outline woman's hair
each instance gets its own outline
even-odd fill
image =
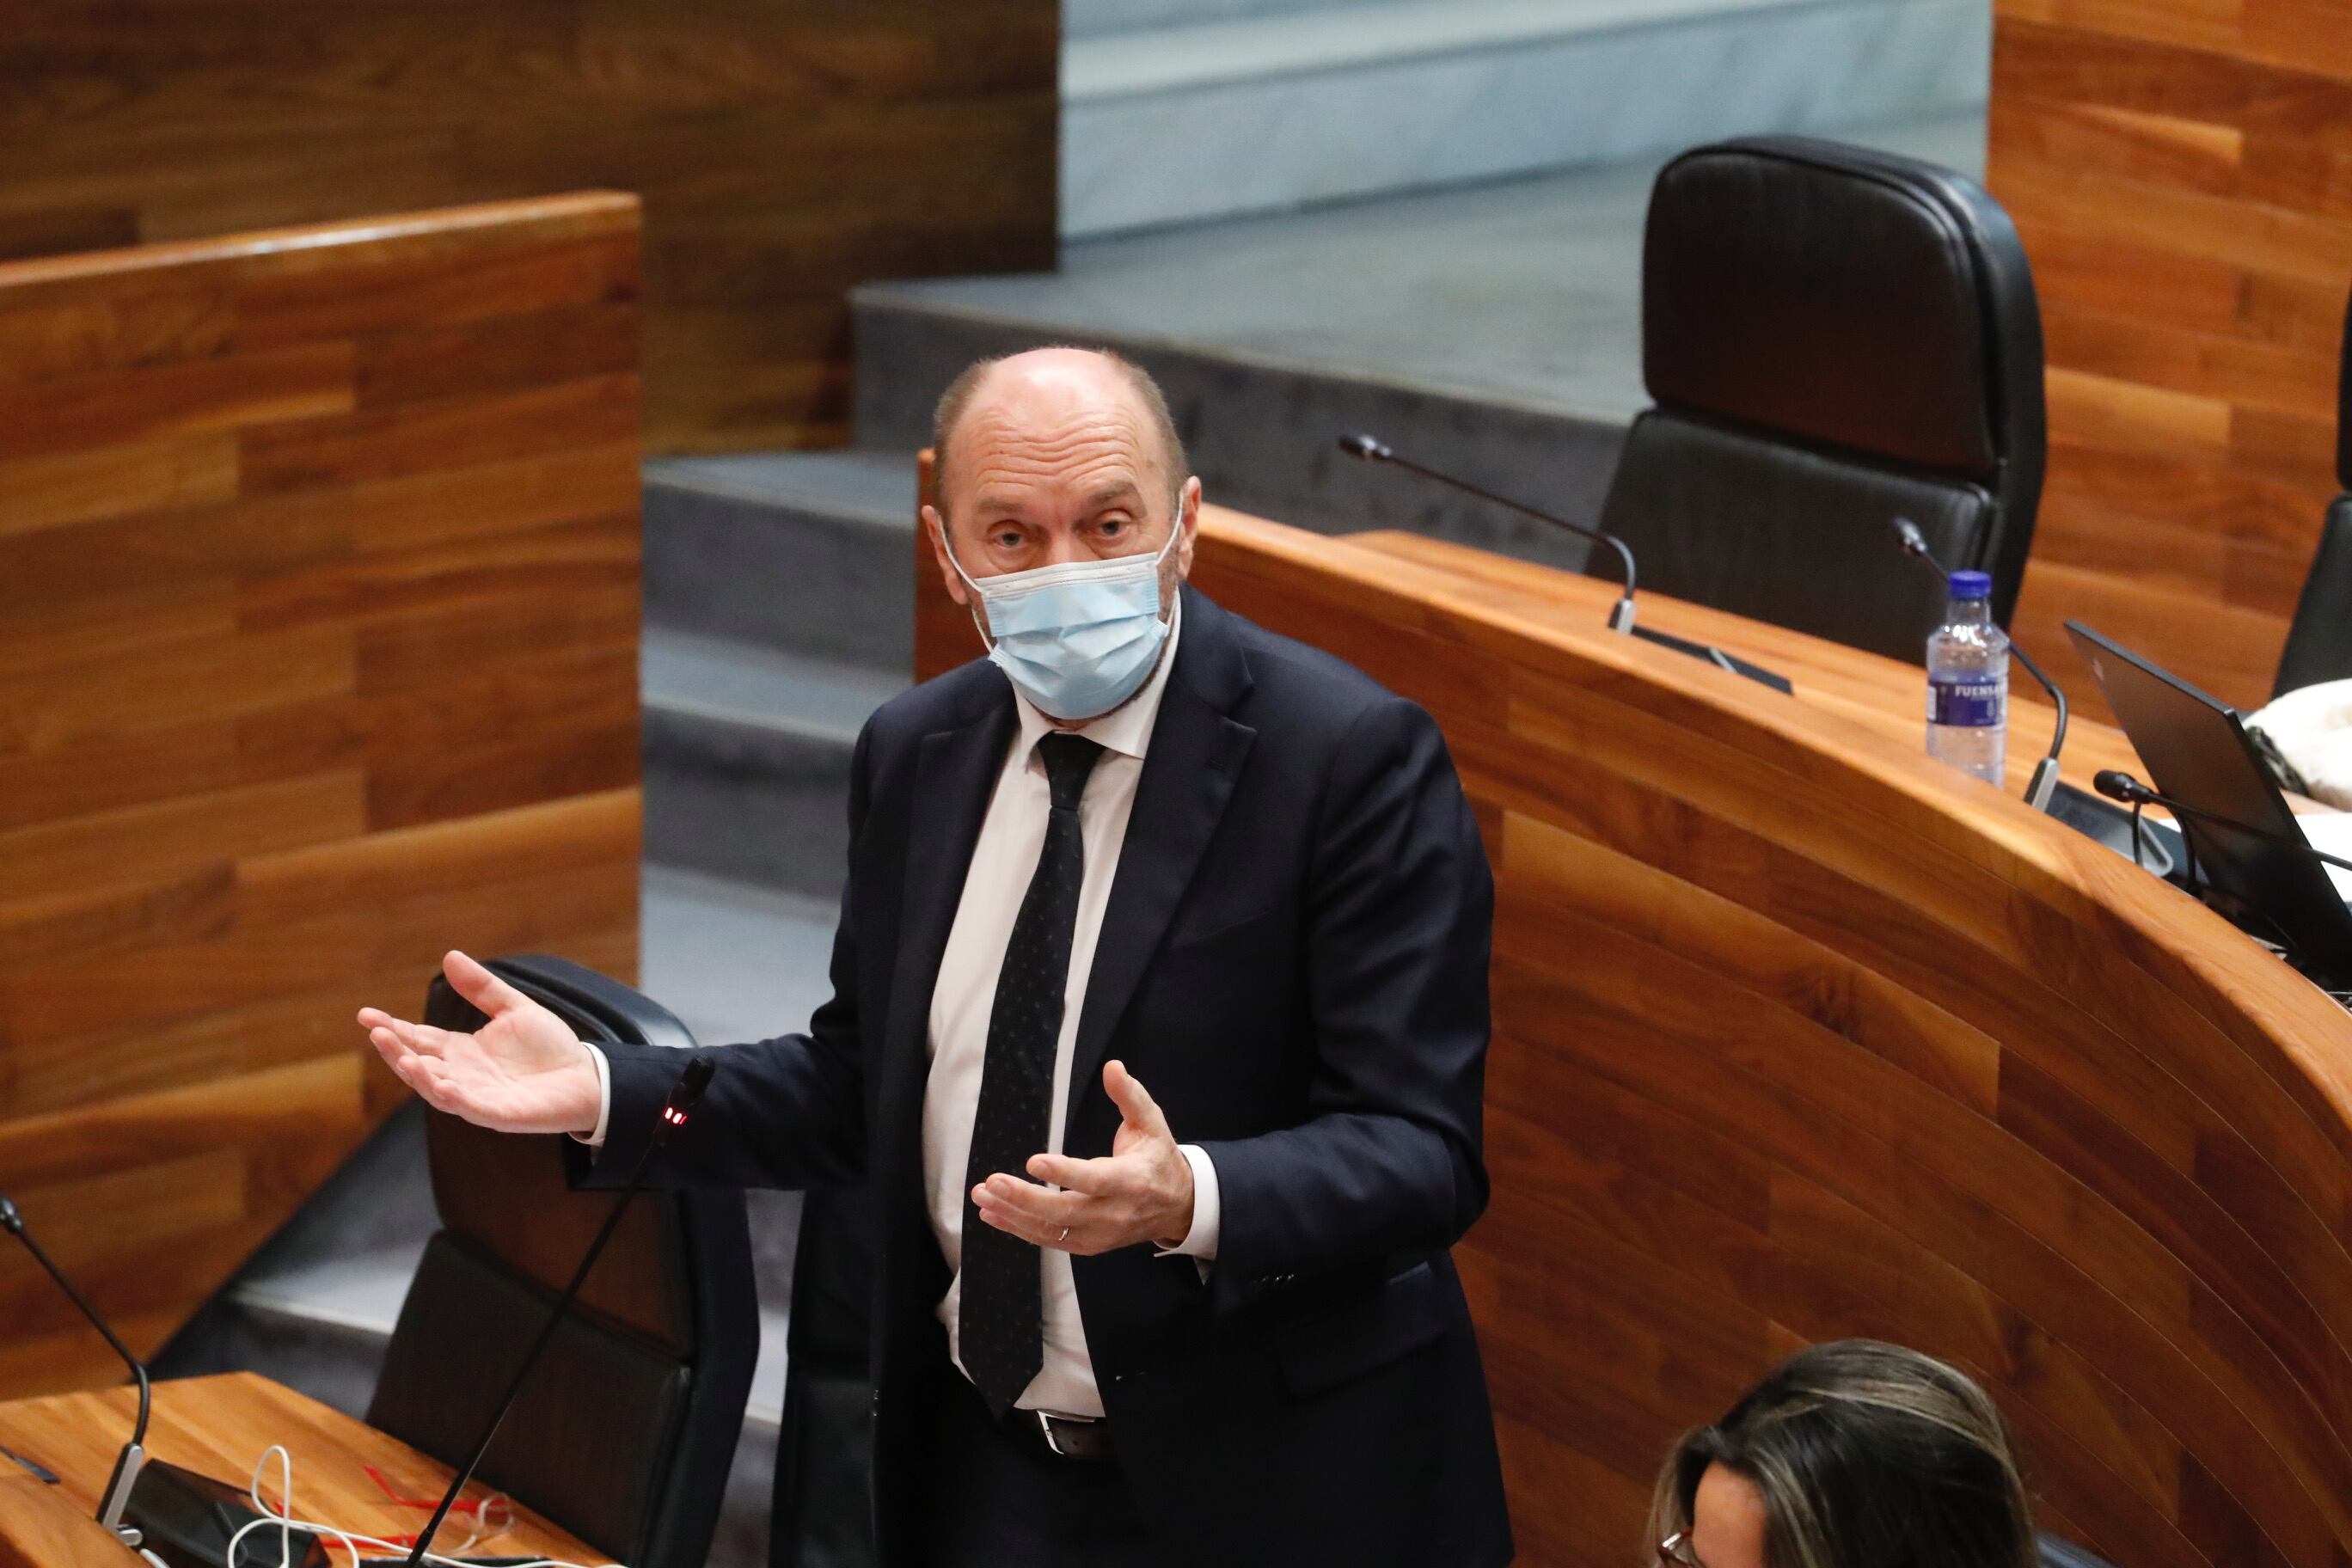
[[[1756,1486],[1766,1508],[1766,1552],[1769,1568],[2029,1568],[2036,1561],[2027,1500],[2004,1422],[1988,1394],[1963,1372],[1925,1354],[1876,1341],[1853,1340],[1815,1345],[1787,1359],[1716,1423],[1684,1435],[1664,1466],[1652,1503],[1651,1541],[1689,1531],[1699,1481],[1710,1465],[1720,1464]]]

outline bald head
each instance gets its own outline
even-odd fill
[[[1171,490],[1189,475],[1183,447],[1160,388],[1142,368],[1110,351],[1059,346],[977,361],[959,374],[943,394],[935,408],[932,446],[941,508],[952,514],[975,447],[1028,435],[1044,437],[1082,423],[1117,424],[1132,446],[1137,462],[1163,490]]]
[[[961,375],[938,405],[934,439],[937,504],[922,509],[947,590],[959,603],[969,603],[966,579],[1147,553],[1160,556],[1162,617],[1172,612],[1177,585],[1190,572],[1201,489],[1187,471],[1182,448],[1159,390],[1140,369],[1113,354],[1084,349],[1050,348],[981,362]]]

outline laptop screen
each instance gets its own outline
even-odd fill
[[[2066,628],[2159,792],[2190,806],[2247,823],[2295,842],[2304,840],[2294,816],[2259,758],[2233,710],[2075,621]],[[2213,888],[2259,914],[2304,966],[2331,986],[2352,985],[2352,914],[2318,862],[2288,847],[2183,813],[2180,820],[2202,875]]]

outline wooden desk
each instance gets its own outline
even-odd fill
[[[1607,584],[1400,536],[1331,539],[1215,510],[1204,520],[1192,580],[1239,614],[1347,658],[1438,717],[1480,821],[1497,881],[1486,1128],[1491,1205],[1456,1253],[1480,1330],[1524,1563],[1576,1565],[1634,1561],[1654,1469],[1677,1431],[1717,1415],[1772,1360],[1806,1342],[1867,1333],[1951,1357],[1984,1377],[2016,1426],[2043,1521],[2132,1568],[2274,1563],[2342,1568],[2352,1533],[2352,1017],[2206,909],[2018,800],[1923,755],[1916,668],[1646,595],[1650,624],[1717,641],[1795,678],[1794,697],[1603,628]],[[969,658],[976,642],[924,552],[917,673]],[[2068,746],[2074,777],[2129,757],[2114,732],[2084,723]],[[2020,702],[2016,783],[2046,721]]]
[[[437,1499],[453,1473],[450,1468],[365,1425],[257,1373],[234,1373],[154,1384],[148,1455],[245,1489],[266,1448],[281,1444],[291,1456],[297,1515],[377,1534],[409,1534],[424,1527],[429,1510],[393,1504],[362,1468],[373,1464],[406,1497]],[[136,1393],[126,1385],[104,1390],[0,1403],[0,1444],[56,1471],[60,1483],[40,1491],[58,1494],[91,1524],[89,1533],[52,1530],[43,1537],[71,1555],[37,1557],[20,1548],[29,1532],[17,1522],[30,1518],[40,1530],[56,1510],[29,1507],[11,1476],[24,1473],[0,1458],[0,1563],[14,1539],[27,1568],[105,1568],[110,1553],[116,1568],[144,1568],[136,1556],[114,1550],[91,1516],[135,1412]],[[518,1504],[510,1528],[474,1543],[475,1555],[536,1555],[592,1566],[607,1558]],[[263,1496],[278,1500],[275,1462],[264,1477]],[[447,1540],[463,1539],[463,1526],[444,1526]],[[352,1568],[340,1548],[331,1552],[337,1568]],[[486,1491],[477,1485],[466,1494],[469,1500]]]
[[[1799,702],[1916,750],[1923,748],[1924,674],[1918,667],[1722,611],[1650,593],[1637,597],[1642,624],[1715,646],[1790,678]],[[1408,532],[1379,531],[1347,536],[1347,543],[1403,560],[1496,605],[1506,605],[1530,621],[1574,635],[1603,625],[1620,595],[1614,582],[1564,572]],[[2056,712],[2021,668],[2013,673],[2007,767],[2013,790],[2021,793],[2048,744]],[[2071,721],[2061,776],[2087,793],[2095,772],[2111,767],[2145,774],[2145,770],[2120,729],[2077,716]],[[2063,688],[2084,687],[2089,679],[2069,653],[2063,665],[2044,661],[2044,669]]]

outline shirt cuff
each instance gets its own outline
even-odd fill
[[[605,1139],[611,1103],[611,1085],[609,1065],[604,1054],[597,1047],[582,1042],[590,1054],[599,1080],[599,1112],[593,1131],[585,1136],[573,1131],[570,1136],[592,1148],[600,1148]]]
[[[1217,1173],[1213,1161],[1201,1146],[1188,1144],[1178,1146],[1192,1173],[1194,1194],[1192,1223],[1185,1237],[1175,1247],[1160,1249],[1158,1256],[1189,1256],[1203,1263],[1215,1259],[1221,1233],[1221,1196]]]

